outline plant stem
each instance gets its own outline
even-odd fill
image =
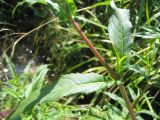
[[[91,42],[89,38],[84,34],[79,25],[72,17],[67,18],[69,19],[71,23],[77,31],[79,34],[83,39],[89,47],[90,49],[99,60],[104,66],[107,70],[109,75],[115,80],[119,80],[120,78],[120,77],[117,73],[113,71],[109,65],[107,64],[105,60],[97,50]],[[131,117],[133,119],[131,120],[136,120],[136,116],[132,107],[132,105],[128,97],[127,93],[123,84],[121,84],[123,83],[119,84],[119,88],[122,95],[125,101]]]
[[[150,84],[146,83],[144,87],[144,88],[141,93],[135,100],[132,104],[133,109],[134,108],[138,102],[140,98],[141,99],[142,98],[144,93],[147,91],[150,86]],[[125,117],[127,118],[129,115],[129,114]]]
[[[94,54],[100,61],[105,67],[110,75],[113,79],[118,80],[119,79],[119,75],[113,71],[110,67],[106,62],[105,60],[97,50],[86,35],[84,34],[79,25],[76,21],[71,18],[69,18],[70,21],[80,35],[83,39],[83,41],[84,39],[87,45],[88,45],[90,49]]]
[[[135,113],[132,107],[132,105],[128,97],[127,92],[125,88],[123,83],[120,83],[119,86],[119,88],[123,97],[125,101],[130,114],[130,115],[132,119],[133,120],[137,120],[136,117]]]

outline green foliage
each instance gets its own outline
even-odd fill
[[[55,8],[57,8],[58,7],[53,4],[56,4],[50,1],[48,2],[47,0],[48,3],[52,5],[53,9],[57,10],[58,12],[57,13],[59,14],[57,14],[59,18],[63,20],[64,19],[68,19],[66,18],[74,15],[75,15],[75,14],[77,10],[77,9],[73,0],[65,0],[65,2],[62,0],[56,0],[56,2],[57,2],[59,6],[59,10]]]
[[[28,85],[26,91],[26,97],[27,97],[36,90],[42,87],[43,85],[43,83],[45,79],[44,79],[49,69],[47,67],[49,66],[45,65],[42,65],[39,67],[38,68],[34,76],[33,76],[31,84]]]
[[[36,3],[48,4],[47,3],[47,0],[25,0],[25,2],[27,2],[31,4],[32,5]],[[48,0],[49,3],[50,0]]]
[[[103,88],[112,86],[114,82],[110,79],[107,77],[100,75],[92,73],[84,74],[72,74],[65,75],[61,77],[59,81],[57,82],[55,87],[54,88],[42,101],[48,101],[57,100],[57,98],[70,95],[73,94],[79,93],[83,93],[87,94],[98,90]]]
[[[117,8],[114,2],[113,3],[112,1],[111,6],[114,12],[109,21],[108,29],[109,33],[109,36],[112,42],[114,49],[115,50],[118,62],[118,69],[119,73],[123,72],[123,71],[127,66],[128,68],[128,60],[129,54],[131,47],[131,46],[133,42],[131,31],[132,26],[130,21],[129,18],[129,10],[125,9],[123,9]]]
[[[25,0],[25,2],[30,3],[28,4],[32,5],[36,3],[49,4],[50,4],[55,12],[56,15],[62,20],[67,19],[67,17],[74,16],[77,10],[77,6],[76,8],[75,4],[73,0],[64,0],[66,1],[62,0],[56,0],[56,2],[52,2],[51,0]]]
[[[38,88],[30,94],[27,98],[20,102],[20,103],[16,109],[15,112],[13,112],[9,119],[18,119],[22,113],[32,110],[32,109],[35,105],[36,104],[41,101],[43,102],[50,101],[56,101],[61,98],[65,96],[66,96],[79,93],[83,93],[87,94],[101,89],[107,87],[109,87],[113,85],[113,81],[109,81],[108,78],[101,75],[90,73],[86,74],[70,74],[62,76],[59,80],[51,85],[45,87],[39,88]],[[39,84],[38,81],[37,84]],[[34,85],[36,85],[35,83]]]
[[[11,74],[12,79],[15,79],[16,80],[18,76],[17,72],[16,71],[15,66],[10,59],[5,53],[4,55],[7,67],[9,70]],[[17,81],[18,83],[18,80]]]
[[[67,9],[66,13],[65,13],[67,17],[69,13],[69,17],[70,15],[73,16],[77,11],[77,7],[75,5],[74,0],[65,0],[68,8]],[[60,0],[58,0],[58,1],[59,1]]]
[[[71,25],[66,22],[67,17],[75,17],[83,31],[92,41],[94,45],[113,69],[118,68],[118,72],[123,75],[123,81],[129,97],[135,109],[137,119],[140,120],[152,119],[159,120],[159,111],[160,105],[159,100],[160,76],[159,63],[160,33],[159,24],[160,26],[159,17],[160,4],[159,0],[143,0],[139,1],[123,0],[116,0],[116,7],[112,1],[111,8],[109,5],[111,0],[102,1],[102,0],[89,1],[79,0],[58,0],[54,1],[48,0],[23,0],[15,7],[18,1],[0,1],[1,12],[0,25],[2,25],[0,32],[1,36],[0,47],[9,53],[12,44],[27,31],[37,27],[35,31],[28,35],[22,43],[26,44],[29,39],[29,47],[34,42],[35,46],[38,50],[38,55],[42,56],[42,53],[51,58],[50,63],[53,66],[47,66],[48,62],[37,67],[35,73],[31,75],[32,66],[30,62],[21,74],[16,72],[17,61],[12,62],[10,58],[4,54],[4,63],[0,64],[0,75],[3,75],[7,80],[0,80],[0,114],[9,109],[14,110],[7,119],[17,119],[59,120],[63,119],[100,120],[126,120],[130,119],[126,105],[124,100],[120,94],[117,84],[108,77],[106,77],[107,71],[92,54]],[[46,23],[45,27],[39,27],[52,16],[60,17],[60,21]],[[10,72],[3,74],[3,68],[7,67]],[[14,12],[14,18],[11,19],[11,12]],[[17,48],[17,51],[21,51],[22,47],[20,43],[20,48]],[[117,59],[117,64],[115,64],[116,60],[114,53],[115,51]],[[65,73],[71,73],[60,77],[58,77]],[[48,74],[53,73],[53,76],[48,76]],[[7,79],[7,74],[11,75]],[[8,45],[10,41],[14,42]],[[133,28],[133,36],[131,32]],[[26,1],[29,5],[25,4]]]

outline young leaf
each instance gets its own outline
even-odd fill
[[[18,74],[17,74],[15,66],[12,62],[10,58],[5,54],[4,54],[6,65],[7,63],[7,68],[8,68],[12,78],[15,79],[19,78],[18,77]]]
[[[109,20],[108,30],[109,32],[109,37],[112,42],[112,44],[116,53],[117,59],[118,57],[118,63],[120,59],[125,56],[128,56],[128,54],[130,51],[132,43],[133,43],[131,31],[132,25],[130,21],[129,20],[129,10],[125,9],[123,9],[117,8],[114,2],[111,2],[111,6],[114,12],[110,19]],[[127,62],[127,59],[126,60]]]
[[[42,65],[38,67],[36,72],[34,76],[33,77],[32,82],[28,87],[27,85],[26,96],[27,96],[31,93],[33,92],[37,89],[42,87],[44,80],[45,77],[49,69],[47,67],[49,66],[45,65]]]
[[[85,74],[81,74],[77,73],[78,74],[71,74],[65,75],[60,78],[60,80],[53,84],[36,90],[27,97],[29,98],[27,98],[20,102],[20,103],[16,109],[11,115],[9,118],[9,119],[13,120],[17,120],[20,116],[23,113],[27,111],[31,111],[34,106],[41,101],[41,102],[52,101],[56,101],[61,98],[61,97],[66,96],[73,94],[80,93],[85,93],[85,94],[93,92],[103,88],[112,86],[114,82],[115,81],[110,81],[108,77],[104,77],[104,76],[92,73]]]
[[[77,8],[73,0],[66,0],[66,1],[69,11],[68,11],[72,17],[76,12],[77,10]],[[67,13],[66,12],[66,14],[67,14]]]
[[[69,17],[74,16],[77,11],[77,8],[73,0],[55,0],[57,4],[58,4],[60,9],[57,15],[60,19],[64,20],[68,18],[66,17]],[[56,8],[52,5],[51,1],[50,4],[51,4],[53,8]]]

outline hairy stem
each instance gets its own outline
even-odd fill
[[[113,71],[109,65],[107,64],[105,60],[97,50],[92,43],[88,37],[84,34],[79,25],[72,17],[67,18],[69,19],[71,23],[77,31],[79,34],[83,39],[89,47],[90,49],[99,60],[104,66],[107,70],[109,75],[115,80],[119,80],[120,78],[120,77],[117,73]],[[125,101],[131,117],[133,119],[131,120],[136,120],[136,116],[134,111],[132,107],[132,105],[128,97],[127,93],[123,84],[119,84],[119,88],[122,95]]]

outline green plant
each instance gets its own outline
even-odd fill
[[[90,20],[89,22],[101,28],[105,36],[107,28],[109,32],[109,37],[113,46],[117,60],[115,65],[117,70],[111,70],[111,65],[107,64],[105,60],[97,50],[81,29],[77,22],[75,22],[74,17],[76,10],[75,4],[72,0],[68,0],[64,1],[58,0],[54,3],[50,0],[34,1],[28,1],[28,0],[24,2],[28,2],[34,4],[38,2],[46,4],[48,3],[52,6],[54,11],[61,20],[65,20],[65,24],[69,20],[81,36],[85,41],[95,55],[104,66],[100,68],[98,67],[91,70],[98,70],[105,75],[106,72],[104,67],[107,69],[109,78],[98,74],[89,73],[85,74],[68,74],[63,76],[57,81],[56,81],[50,85],[44,84],[42,86],[42,81],[38,82],[39,78],[35,79],[29,86],[27,91],[28,91],[24,98],[22,98],[20,103],[15,110],[8,119],[29,118],[50,119],[53,114],[55,119],[59,119],[58,116],[62,116],[65,118],[69,118],[96,119],[127,119],[130,114],[132,119],[143,119],[141,116],[142,113],[148,114],[155,119],[159,119],[159,117],[153,109],[152,104],[158,93],[155,94],[154,98],[148,96],[150,96],[147,90],[157,82],[159,70],[155,70],[153,65],[157,65],[157,61],[156,54],[159,48],[157,44],[159,44],[158,37],[158,31],[155,36],[153,29],[144,28],[152,33],[146,33],[145,32],[146,36],[141,33],[139,34],[133,34],[139,37],[151,37],[153,41],[146,42],[148,46],[147,48],[143,48],[146,44],[139,45],[133,44],[133,40],[131,30],[132,25],[129,20],[129,14],[128,10],[124,9],[117,8],[113,2],[111,3],[112,13],[113,13],[110,19],[108,28],[100,23],[90,11],[86,11],[90,14],[95,18],[98,24]],[[96,92],[91,104],[83,109],[80,107],[71,102],[74,98],[74,96],[66,100],[66,104],[60,104],[56,102],[57,100],[73,94],[82,93],[88,93],[96,91],[100,89],[105,89],[109,88],[108,92],[104,91]],[[134,32],[138,30],[138,27],[143,17],[143,10],[141,9],[137,16],[138,16],[138,21],[135,20]],[[112,1],[108,1],[82,9],[83,10],[90,9],[96,7],[100,5],[108,5]],[[123,0],[118,3],[121,3],[120,6],[128,6],[129,1],[126,2]],[[148,2],[143,1],[140,4],[141,6],[146,5],[146,11],[148,11]],[[149,12],[146,12],[147,20],[147,24],[150,24]],[[119,86],[119,88],[122,94],[123,98],[121,98],[117,91]],[[100,102],[98,99],[101,93],[103,96]],[[132,105],[129,100],[128,96],[134,101]],[[74,104],[73,106],[65,105],[68,103]],[[115,107],[112,103],[116,100]],[[92,106],[96,104],[98,100],[98,106]],[[145,85],[142,89],[138,86],[142,86]],[[135,108],[136,116],[134,112],[133,108]],[[131,50],[132,43],[134,48]],[[48,70],[46,65],[44,69]],[[29,110],[33,109],[31,114]],[[13,68],[12,64],[9,68]],[[126,90],[129,90],[128,94],[127,94]],[[70,73],[70,70],[66,71]],[[110,99],[104,99],[108,97]],[[55,109],[51,109],[52,106]],[[17,95],[15,93],[14,97]],[[148,109],[144,106],[146,105]],[[75,68],[73,67],[71,70]],[[43,67],[41,70],[43,71]],[[48,115],[49,117],[45,117]]]
[[[124,87],[122,81],[123,83],[123,74],[122,76],[123,70],[125,68],[121,68],[125,66],[123,63],[128,64],[126,63],[127,59],[129,50],[132,43],[131,40],[131,35],[130,28],[131,30],[131,25],[129,21],[129,15],[128,11],[119,9],[115,6],[113,2],[112,1],[112,6],[115,15],[112,16],[110,22],[109,29],[110,37],[112,41],[114,49],[115,49],[118,60],[118,69],[119,75],[111,69],[109,65],[106,63],[104,59],[94,47],[90,41],[81,30],[78,24],[74,21],[72,17],[75,13],[76,11],[76,7],[73,1],[72,0],[68,0],[64,2],[58,0],[57,3],[54,3],[49,0],[47,1],[39,1],[43,3],[48,3],[52,5],[55,10],[57,11],[57,15],[59,15],[59,17],[63,17],[60,15],[66,16],[66,18],[68,18],[75,28],[86,42],[88,46],[89,46],[91,50],[100,61],[106,68],[108,72],[114,80],[121,80],[118,82],[120,90],[125,100],[131,116],[133,120],[137,119],[136,118],[134,113],[126,91]],[[113,22],[114,20],[117,26],[114,26]],[[127,22],[122,23],[126,18]],[[31,2],[31,4],[34,4],[36,2]],[[115,27],[117,27],[118,31],[116,31]],[[116,36],[115,32],[119,32]],[[58,5],[59,7],[59,8],[57,7]],[[121,15],[125,14],[124,15],[124,16]],[[27,0],[26,2],[28,2]],[[118,45],[117,43],[118,41]],[[129,33],[126,33],[127,32]]]

